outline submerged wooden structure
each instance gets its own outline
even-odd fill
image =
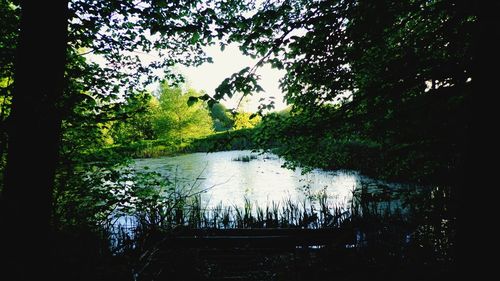
[[[154,257],[156,266],[161,266],[162,261],[166,266],[172,267],[173,263],[185,264],[191,262],[204,271],[205,278],[199,280],[278,280],[272,276],[284,278],[288,280],[303,280],[305,274],[309,274],[307,267],[319,260],[324,250],[339,249],[346,250],[346,245],[352,244],[353,233],[325,228],[319,229],[275,228],[273,229],[187,229],[168,234],[158,246]]]
[[[244,246],[258,248],[285,248],[308,247],[335,246],[345,246],[354,237],[354,233],[335,229],[324,228],[318,229],[277,228],[268,229],[263,228],[258,229],[198,229],[184,230],[165,238],[164,243],[170,247],[197,248],[221,248],[242,247]]]

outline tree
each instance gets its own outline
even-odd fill
[[[227,29],[222,27],[233,21],[238,11],[246,8],[243,1],[220,2],[184,1],[95,1],[76,0],[48,2],[32,1],[20,1],[19,8],[13,8],[17,2],[1,1],[2,13],[9,4],[8,15],[20,13],[20,28],[13,74],[12,104],[8,119],[3,125],[7,127],[7,159],[1,199],[1,224],[6,226],[1,242],[6,250],[2,250],[7,269],[17,275],[14,280],[30,280],[28,275],[34,274],[41,279],[48,278],[49,268],[38,262],[44,260],[50,248],[50,234],[53,180],[57,164],[62,133],[61,128],[64,118],[68,127],[77,126],[77,120],[96,124],[121,118],[119,103],[114,102],[122,93],[129,94],[141,92],[144,84],[153,80],[154,69],[163,68],[171,78],[175,78],[169,70],[176,63],[196,65],[209,60],[200,49],[202,45],[211,43],[214,37],[223,37]],[[157,51],[161,59],[148,63],[142,62],[137,53]],[[92,63],[85,59],[85,53],[92,53],[104,60],[105,64]],[[84,103],[86,108],[75,113],[75,108]],[[1,44],[2,52],[11,45]],[[37,239],[32,239],[33,229],[37,234]],[[26,220],[35,215],[36,219]],[[45,37],[40,41],[40,34]],[[26,176],[27,169],[31,175]],[[217,29],[213,26],[223,26]]]
[[[3,231],[2,243],[5,249],[2,254],[7,254],[7,268],[16,274],[15,279],[24,280],[28,278],[25,266],[30,265],[30,270],[39,272],[42,276],[46,274],[48,269],[39,263],[49,251],[49,230],[51,211],[51,190],[58,153],[61,120],[57,108],[57,101],[61,98],[64,86],[63,78],[66,61],[66,47],[68,11],[66,3],[62,2],[41,3],[28,1],[21,3],[21,18],[19,39],[16,54],[12,106],[8,121],[8,152],[2,196],[2,225],[8,226]],[[39,34],[45,34],[44,44],[39,44]],[[40,14],[52,15],[50,20],[40,18]],[[35,213],[37,218],[26,224],[26,218],[32,217]],[[34,228],[39,239],[32,238]],[[33,45],[38,47],[36,53],[32,49]],[[25,175],[28,170],[30,175]]]
[[[154,126],[158,136],[164,139],[170,140],[179,145],[191,139],[208,135],[213,132],[213,122],[209,114],[209,112],[205,103],[199,102],[188,104],[190,97],[197,97],[203,95],[190,88],[184,93],[180,87],[173,88],[166,83],[162,83],[158,91],[159,99],[159,107],[154,118]]]
[[[352,92],[358,99],[373,98],[385,92],[387,98],[401,98],[401,95],[390,95],[387,90],[396,91],[400,94],[409,93],[409,88],[397,88],[397,81],[409,87],[415,84],[425,88],[425,81],[438,80],[443,84],[445,79],[454,85],[463,85],[470,75],[471,55],[471,29],[476,18],[470,5],[462,1],[419,1],[403,2],[390,0],[373,3],[366,1],[334,0],[330,1],[295,1],[264,2],[257,12],[242,20],[238,25],[233,27],[229,41],[241,42],[244,53],[261,59],[256,67],[269,63],[274,67],[287,70],[281,85],[288,101],[298,107],[318,106],[325,103],[343,99],[347,92]],[[230,94],[235,90],[246,87],[254,87],[254,68],[244,70],[227,79],[217,93],[222,96]],[[382,83],[386,88],[375,91],[369,91],[375,82]]]
[[[0,171],[3,171],[5,166],[5,153],[7,146],[6,120],[10,112],[14,71],[14,55],[18,36],[19,22],[19,10],[10,1],[2,0],[0,3],[0,26],[2,26],[0,33]],[[3,172],[0,176],[0,191],[3,185]]]
[[[248,128],[252,128],[256,126],[261,120],[261,117],[257,115],[258,116],[254,116],[250,113],[246,112],[237,112],[234,117],[234,124],[233,126],[235,130],[243,129]]]
[[[152,140],[158,138],[154,129],[154,120],[155,116],[159,110],[159,101],[149,93],[147,92],[140,95],[136,95],[130,98],[129,99],[123,109],[126,112],[130,112],[130,116],[123,120],[112,121],[109,125],[110,129],[110,136],[114,144],[124,144],[144,140]]]
[[[269,62],[273,67],[286,69],[286,75],[280,82],[288,102],[293,104],[294,110],[302,121],[290,122],[290,132],[298,132],[291,124],[298,123],[306,125],[299,135],[309,140],[296,142],[301,146],[309,144],[312,151],[317,148],[318,143],[332,143],[331,138],[361,140],[382,145],[387,158],[377,163],[387,163],[386,170],[392,172],[408,171],[420,166],[423,177],[430,179],[430,174],[451,179],[463,161],[464,137],[467,121],[465,113],[465,99],[469,98],[474,78],[472,74],[472,31],[477,18],[470,3],[463,1],[357,1],[343,0],[321,1],[296,1],[264,2],[257,12],[250,15],[233,28],[230,39],[242,43],[241,48],[246,54],[260,58],[256,67]],[[216,98],[232,95],[236,89],[256,89],[255,67],[234,74],[219,87]],[[332,109],[329,104],[337,104],[338,108]],[[310,159],[310,163],[323,162]],[[297,151],[305,151],[297,146]]]

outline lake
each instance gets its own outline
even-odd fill
[[[190,193],[202,191],[201,200],[203,207],[208,208],[214,207],[220,203],[227,206],[243,206],[246,199],[259,206],[263,207],[273,202],[281,202],[289,199],[295,202],[303,202],[307,197],[311,198],[323,192],[338,205],[346,205],[352,198],[354,190],[358,190],[363,186],[401,188],[401,185],[389,184],[363,176],[354,171],[324,171],[319,169],[303,174],[300,168],[293,170],[283,168],[284,160],[271,153],[258,153],[247,150],[207,153],[194,153],[177,156],[148,159],[136,159],[133,167],[140,171],[156,171],[175,183],[178,188]]]

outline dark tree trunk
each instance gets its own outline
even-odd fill
[[[57,161],[61,132],[61,117],[57,106],[63,93],[64,71],[66,62],[68,1],[57,1],[21,1],[21,24],[16,56],[12,109],[8,122],[8,137],[7,162],[1,201],[1,221],[2,265],[6,267],[0,274],[9,273],[10,277],[1,280],[36,280],[50,280],[50,266],[46,263],[51,261],[50,225],[52,204],[52,188]]]

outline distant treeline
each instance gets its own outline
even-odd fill
[[[142,140],[128,144],[108,146],[101,152],[106,153],[118,154],[135,158],[151,158],[165,156],[171,156],[183,153],[206,152],[211,152],[231,150],[241,150],[254,149],[258,148],[254,140],[254,129],[248,129],[230,130],[216,133],[199,138],[180,144],[165,139],[151,140]]]

